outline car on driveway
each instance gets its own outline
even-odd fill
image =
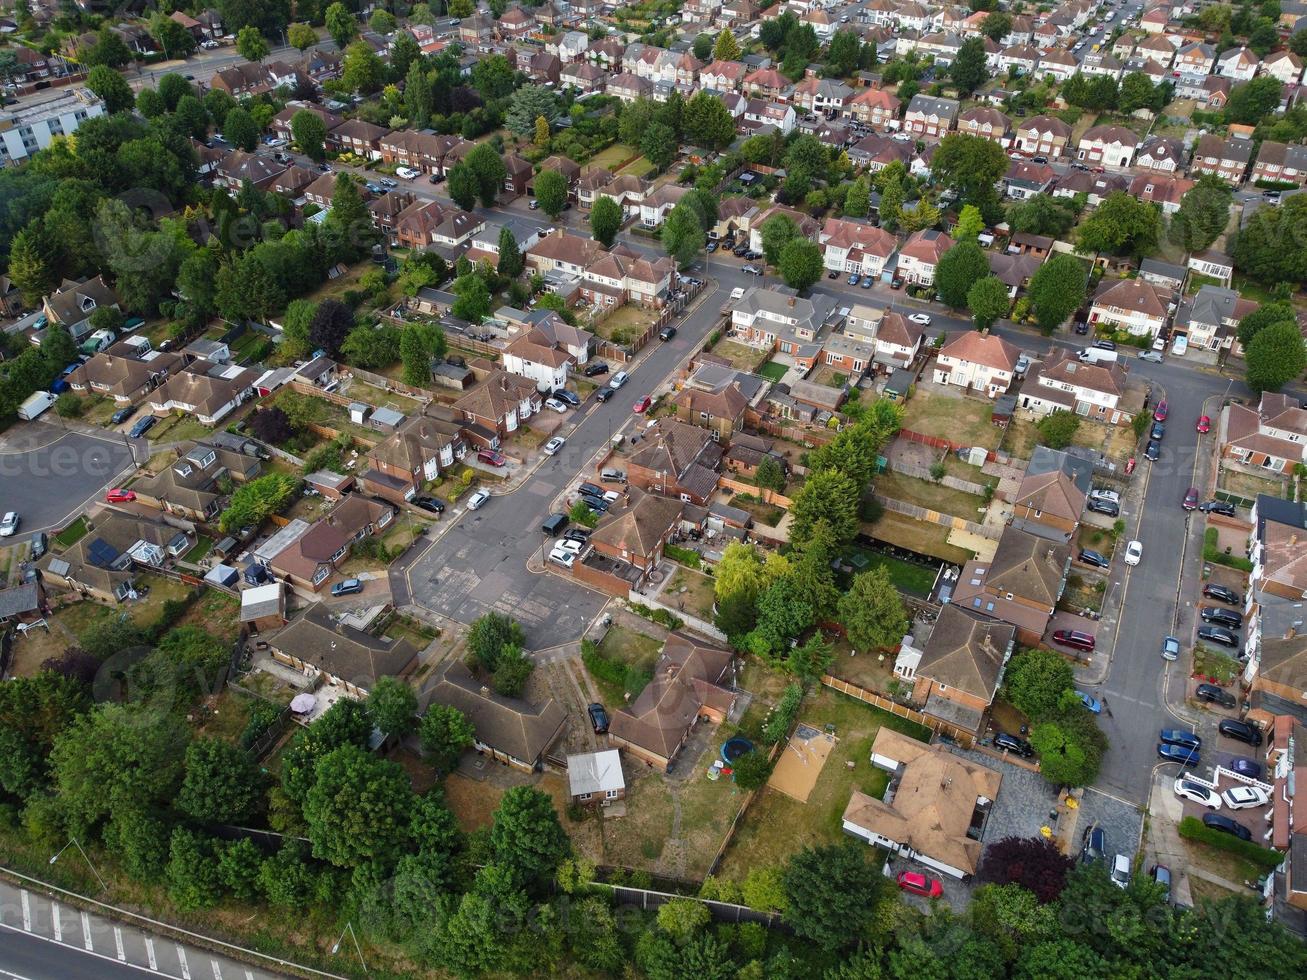
[[[577,407],[581,404],[581,400],[576,394],[569,390],[564,388],[559,388],[552,393],[553,397],[572,407]]]
[[[634,403],[632,411],[636,414],[644,414],[650,407],[652,403],[651,397],[646,395]]]
[[[491,496],[490,492],[484,489],[477,489],[469,498],[467,506],[469,510],[477,510],[490,500]]]
[[[1102,705],[1100,700],[1091,695],[1086,692],[1075,690],[1076,694],[1085,708],[1093,714],[1100,714],[1102,710]]]
[[[106,494],[106,501],[110,503],[121,503],[132,502],[136,500],[136,493],[130,490],[119,488],[109,490]]]
[[[583,545],[589,541],[590,530],[582,528],[572,528],[564,533],[563,540],[574,541]]]
[[[1082,846],[1080,858],[1082,863],[1091,864],[1103,858],[1106,850],[1106,844],[1105,833],[1102,828],[1096,825],[1092,825],[1085,830],[1082,839]]]
[[[1200,752],[1186,749],[1182,747],[1164,744],[1159,744],[1157,748],[1157,755],[1165,761],[1179,763],[1186,766],[1197,766],[1200,761]]]
[[[1173,789],[1176,796],[1190,801],[1214,811],[1220,809],[1222,805],[1221,797],[1213,790],[1199,783],[1181,776],[1175,780]],[[1195,749],[1187,751],[1198,751]]]
[[[355,578],[350,578],[334,584],[331,589],[331,593],[333,597],[344,596],[363,592],[364,586],[362,580]]]
[[[1237,774],[1251,779],[1260,780],[1263,774],[1263,768],[1261,764],[1252,759],[1245,757],[1233,757],[1224,767]]]
[[[0,537],[9,537],[14,535],[19,525],[20,519],[16,512],[11,511],[5,513],[2,519],[0,517]]]
[[[1205,625],[1198,628],[1197,633],[1198,639],[1219,644],[1233,649],[1239,645],[1239,637],[1229,630],[1218,626]]]
[[[584,377],[594,377],[600,375],[605,374],[609,371],[609,367],[607,363],[602,361],[595,361],[588,364],[583,371]]]
[[[1078,560],[1083,563],[1099,568],[1106,569],[1110,567],[1110,561],[1100,553],[1091,549],[1080,549],[1078,556]]]
[[[1168,867],[1164,865],[1158,864],[1151,868],[1149,874],[1156,883],[1164,889],[1164,902],[1169,904],[1171,895],[1172,885],[1172,876]]]
[[[1203,622],[1223,627],[1230,630],[1237,630],[1242,628],[1242,615],[1237,611],[1220,607],[1203,607],[1200,611],[1200,615]]]
[[[1198,500],[1199,494],[1197,488],[1191,487],[1187,490],[1182,502],[1182,508],[1188,511],[1194,510],[1198,505]]]
[[[1198,509],[1202,512],[1207,513],[1215,513],[1230,517],[1236,517],[1236,508],[1232,503],[1225,501],[1212,500],[1207,501],[1200,505]]]
[[[398,167],[396,170],[396,175],[401,178],[407,180],[411,180],[421,175],[420,172],[414,169],[407,167]]]
[[[944,892],[940,881],[917,872],[903,871],[897,875],[896,880],[900,889],[911,893],[930,898],[939,898]]]
[[[1141,562],[1143,545],[1139,540],[1131,540],[1128,544],[1125,552],[1124,559],[1125,564],[1129,566],[1136,566]]]
[[[1205,434],[1211,431],[1211,421],[1210,417],[1206,415],[1199,416],[1196,426],[1196,431],[1201,434]]]
[[[1157,461],[1160,454],[1160,444],[1154,440],[1150,440],[1147,444],[1143,453],[1144,457],[1150,461]]]
[[[926,326],[930,325],[933,319],[928,314],[922,313],[915,313],[910,315],[906,318],[912,322],[919,325]]]
[[[576,558],[576,552],[569,550],[556,547],[549,552],[548,560],[566,568],[571,568]]]
[[[860,284],[860,288],[865,289],[870,289],[874,284],[875,280],[873,276],[869,275],[864,275],[861,280]]]
[[[1095,639],[1093,635],[1079,630],[1057,630],[1052,635],[1053,641],[1058,644],[1091,653],[1095,647]]]
[[[1031,758],[1034,754],[1033,747],[1025,740],[1005,732],[998,732],[994,738],[994,746],[1014,753],[1024,758]]]
[[[857,273],[853,273],[848,276],[846,282],[850,285],[858,285],[861,276]]]
[[[446,508],[446,504],[438,498],[428,495],[420,495],[413,498],[412,503],[419,508],[435,514],[443,514]]]
[[[1111,879],[1114,884],[1123,889],[1128,888],[1131,877],[1131,861],[1128,856],[1118,853],[1115,857],[1111,874]]]
[[[1103,514],[1112,517],[1118,517],[1120,512],[1119,505],[1113,501],[1099,498],[1090,498],[1087,503],[1087,508],[1092,512]]]
[[[1164,660],[1173,661],[1177,660],[1180,652],[1180,644],[1177,638],[1168,635],[1164,638],[1161,650],[1161,654]]]
[[[1202,593],[1204,597],[1214,599],[1232,605],[1239,606],[1243,603],[1240,594],[1227,587],[1213,583],[1204,584]]]
[[[155,415],[147,415],[136,422],[128,433],[131,438],[140,438],[151,428],[157,423],[158,419]]]
[[[1110,502],[1119,505],[1120,503],[1120,495],[1117,491],[1099,488],[1094,488],[1089,495],[1090,499]]]
[[[546,442],[542,448],[544,453],[551,456],[555,455],[561,450],[565,443],[565,438],[556,436]]]
[[[604,734],[608,732],[609,728],[609,717],[603,705],[597,701],[588,705],[587,712],[591,722],[595,734]]]
[[[1227,807],[1232,810],[1261,807],[1270,801],[1269,793],[1259,787],[1247,786],[1237,786],[1226,790],[1222,795]]]
[[[1168,418],[1169,410],[1168,402],[1164,399],[1157,404],[1153,414],[1154,421],[1163,422]]]
[[[1179,729],[1162,729],[1159,734],[1160,741],[1165,744],[1176,745],[1198,751],[1201,747],[1201,738],[1192,732]]]
[[[127,406],[114,412],[111,418],[111,423],[115,425],[123,423],[138,411],[139,406]]]
[[[1252,841],[1252,834],[1246,827],[1228,817],[1214,813],[1206,813],[1202,818],[1204,825],[1214,830],[1229,834],[1243,841]]]
[[[1236,699],[1231,693],[1216,685],[1204,683],[1198,685],[1195,691],[1195,697],[1200,701],[1216,704],[1227,709],[1235,708]]]
[[[544,407],[561,414],[566,412],[568,407],[564,402],[554,397],[551,397],[544,400]]]
[[[492,449],[483,449],[478,451],[477,457],[478,461],[494,467],[502,467],[506,465],[507,459],[502,453]]]
[[[1254,747],[1260,747],[1263,741],[1263,734],[1257,727],[1249,723],[1235,719],[1222,719],[1218,725],[1218,733],[1225,736],[1245,743]]]
[[[569,551],[575,554],[579,554],[584,549],[586,542],[577,540],[573,538],[563,537],[556,540],[553,546],[554,550],[560,550]]]

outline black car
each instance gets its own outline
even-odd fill
[[[750,261],[755,261],[763,258],[763,253],[761,252],[749,249],[745,254],[745,258]]]
[[[1242,597],[1231,589],[1215,583],[1209,583],[1204,586],[1202,596],[1237,606],[1242,604]]]
[[[1230,517],[1236,517],[1236,510],[1234,505],[1226,501],[1221,501],[1213,500],[1205,502],[1198,507],[1199,511],[1207,513],[1214,513]]]
[[[1104,858],[1106,851],[1106,845],[1105,832],[1096,825],[1091,825],[1084,833],[1082,843],[1081,859],[1082,863],[1089,864],[1093,863]]]
[[[571,528],[563,534],[563,540],[575,541],[582,544],[587,544],[590,534],[590,530],[582,528]]]
[[[582,482],[578,487],[578,492],[584,495],[592,496],[603,499],[604,490],[595,484],[587,482]]]
[[[1236,700],[1233,695],[1216,685],[1203,683],[1198,685],[1195,691],[1195,696],[1198,700],[1219,705],[1226,708],[1235,708]]]
[[[732,249],[733,254],[738,257],[744,257],[750,250],[748,244],[742,244]]]
[[[839,278],[840,274],[839,270],[832,270],[828,272],[827,278],[832,280]]]
[[[554,397],[573,407],[578,407],[581,403],[580,398],[574,393],[567,389],[559,388],[552,393]]]
[[[669,341],[675,337],[677,333],[677,328],[673,326],[669,326],[662,329],[659,334],[660,339],[664,341]]]
[[[439,514],[443,514],[446,508],[445,503],[439,499],[435,497],[427,495],[422,495],[413,498],[412,502],[415,506],[432,513]]]
[[[1150,440],[1147,444],[1143,454],[1145,458],[1151,461],[1157,461],[1160,454],[1160,444],[1154,440]]]
[[[1150,431],[1150,439],[1159,441],[1164,438],[1165,426],[1162,422],[1154,422]]]
[[[994,736],[994,746],[1012,752],[1024,758],[1030,758],[1035,754],[1031,745],[1025,740],[1004,732],[1000,732]]]
[[[1088,324],[1085,322],[1077,322],[1074,328],[1074,332],[1078,335],[1086,335],[1088,332]]]
[[[1110,563],[1108,559],[1099,552],[1089,549],[1081,549],[1078,556],[1078,560],[1086,564],[1096,567],[1106,569],[1110,567]]]
[[[602,387],[596,391],[595,396],[596,400],[602,403],[608,401],[615,393],[614,389],[607,387]]]
[[[604,707],[601,703],[595,702],[588,705],[587,712],[591,721],[595,734],[604,734],[608,732],[609,728],[609,717]]]
[[[1237,636],[1226,629],[1216,626],[1200,626],[1197,631],[1198,639],[1233,648],[1239,646],[1239,640]]]
[[[1232,835],[1243,841],[1251,841],[1253,835],[1245,826],[1225,816],[1215,813],[1208,813],[1203,815],[1203,824],[1212,829]]]
[[[1115,517],[1119,516],[1119,506],[1112,501],[1092,498],[1087,503],[1088,510],[1108,516]]]
[[[152,415],[148,415],[137,422],[130,430],[129,435],[133,438],[141,438],[149,429],[155,425],[158,420],[156,416]]]
[[[138,406],[129,406],[131,405],[116,410],[111,417],[112,424],[120,424],[128,419],[138,411]]]
[[[1218,731],[1221,735],[1241,741],[1254,747],[1259,747],[1263,741],[1262,732],[1254,726],[1246,722],[1234,719],[1222,719],[1218,725]]]
[[[592,377],[607,374],[609,370],[607,363],[602,361],[594,361],[587,365],[583,371],[584,377]]]
[[[601,514],[606,513],[609,508],[609,504],[601,498],[594,497],[586,494],[581,494],[578,498],[582,501],[594,512]]]
[[[1231,630],[1236,630],[1242,628],[1242,615],[1236,611],[1217,607],[1205,607],[1201,609],[1200,616],[1204,622],[1224,627]]]

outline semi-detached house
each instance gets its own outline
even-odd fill
[[[1089,318],[1090,325],[1103,325],[1116,330],[1124,330],[1136,335],[1154,337],[1166,326],[1170,295],[1142,279],[1125,279],[1117,281],[1107,281],[1101,284],[1092,302]]]
[[[1126,388],[1126,376],[1123,367],[1116,362],[1094,364],[1080,361],[1065,351],[1059,350],[1042,363],[1021,388],[1019,407],[1041,415],[1062,410],[1111,425],[1125,425],[1132,421],[1133,415],[1121,409],[1120,404]]]
[[[1015,376],[1016,363],[1021,352],[1013,345],[996,335],[971,331],[960,334],[942,348],[938,354],[934,374],[934,381],[939,384],[952,385],[984,392],[987,397],[994,398],[1008,390]]]
[[[897,240],[886,231],[868,222],[842,218],[828,218],[822,227],[817,243],[824,248],[824,265],[829,270],[878,277],[897,247]]]
[[[1139,142],[1139,137],[1134,131],[1122,126],[1100,125],[1088,129],[1078,143],[1078,159],[1087,164],[1109,167],[1126,168],[1132,165],[1134,154]]]

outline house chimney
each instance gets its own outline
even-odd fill
[[[788,300],[788,306],[791,308],[795,307],[796,303],[796,297],[792,295]]]

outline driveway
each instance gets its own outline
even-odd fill
[[[58,422],[37,421],[15,425],[0,436],[0,511],[16,510],[22,520],[18,535],[60,527],[81,510],[131,464],[131,453],[121,437],[97,436],[63,428]]]

